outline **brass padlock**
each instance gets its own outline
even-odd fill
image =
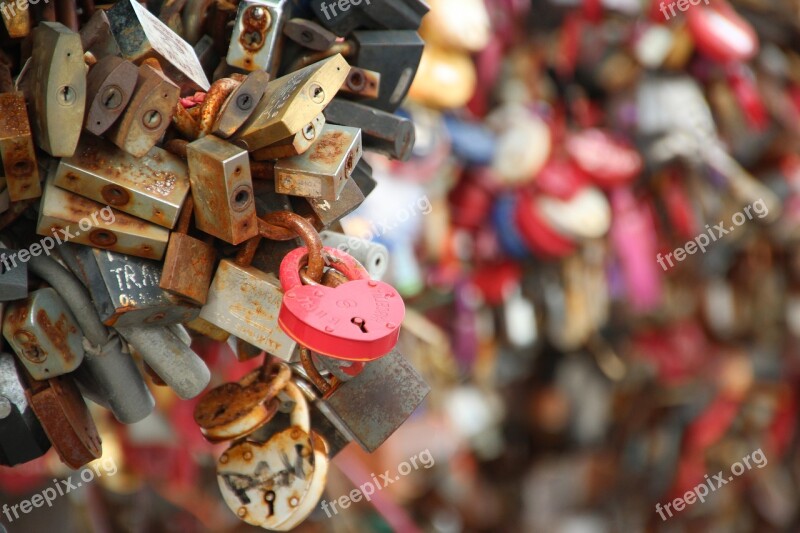
[[[211,242],[205,242],[188,235],[189,226],[193,212],[193,201],[190,196],[186,202],[176,231],[171,234],[164,261],[160,287],[168,292],[201,306],[206,303],[211,282],[216,264],[216,250]]]
[[[109,20],[105,10],[97,9],[89,20],[80,30],[81,41],[84,51],[88,52],[98,60],[111,56],[115,57],[119,57],[121,53],[119,46],[112,32]]]
[[[275,164],[275,177],[276,193],[315,198],[335,202],[362,156],[361,133],[360,129],[343,126],[325,125],[319,138],[308,151],[299,156],[280,160]]]
[[[138,78],[138,69],[130,62],[114,56],[109,56],[102,59],[90,69],[87,79],[87,109],[84,127],[88,131],[96,135],[101,135],[107,131],[121,115],[128,105],[135,89]]]
[[[265,92],[269,77],[267,73],[259,70],[251,73],[230,95],[227,100],[222,106],[216,119],[212,132],[216,136],[227,139],[234,135],[252,115]]]
[[[308,124],[328,105],[344,82],[349,72],[349,65],[341,54],[329,58],[270,82],[267,87],[265,94],[253,115],[235,137],[237,143],[251,151],[259,149],[287,138],[295,134]]]
[[[85,197],[105,204],[115,209],[167,228],[173,228],[177,222],[182,206],[189,195],[190,188],[187,165],[183,160],[155,146],[142,157],[136,158],[105,140],[91,135],[84,135],[73,157],[62,159],[58,166],[54,183],[60,187]]]
[[[356,99],[378,99],[380,92],[381,75],[380,72],[369,70],[351,66],[351,69],[346,80],[341,89],[342,93]]]
[[[187,147],[189,171],[195,214],[195,221],[198,229],[232,244],[237,245],[257,235],[258,230],[248,152],[210,134],[190,144]]]
[[[31,29],[31,19],[27,3],[20,4],[13,2],[6,2],[0,6],[0,13],[2,13],[2,18],[10,39],[19,39],[29,36]]]
[[[69,373],[78,368],[84,359],[83,335],[72,313],[55,290],[50,287],[32,292],[26,299],[14,302],[9,305],[2,326],[2,333],[22,363],[34,379],[43,380]]]
[[[237,15],[227,57],[227,62],[230,66],[240,68],[247,71],[262,70],[273,76],[277,74],[281,58],[283,34],[283,28],[291,8],[289,0],[240,0]]]
[[[20,92],[5,92],[0,95],[0,155],[3,165],[9,199],[14,202],[41,197],[42,192],[35,148],[30,127],[24,95]]]
[[[57,187],[54,182],[54,171],[45,183],[36,230],[37,234],[52,239],[57,243],[70,242],[86,245],[144,258],[160,260],[164,255],[169,237],[169,230],[114,210],[109,207]]]
[[[83,123],[86,99],[86,70],[80,36],[58,23],[42,22],[33,32],[33,47],[28,86],[30,90],[29,100],[32,104],[33,131],[39,147],[54,157],[69,157],[73,155],[78,143]]]
[[[258,161],[270,160],[293,157],[305,153],[315,143],[322,133],[325,125],[325,119],[324,114],[320,113],[313,121],[301,129],[301,131],[288,138],[266,147],[262,148],[251,153],[252,158]]]
[[[179,84],[182,89],[209,91],[210,84],[192,47],[144,7],[134,0],[119,0],[107,13],[112,32],[118,43],[123,57],[139,64],[149,58],[154,58],[164,65],[167,74]]]
[[[180,97],[180,89],[159,70],[148,64],[144,64],[139,67],[137,84],[130,102],[124,114],[107,132],[107,138],[116,145],[136,157],[142,157],[155,146],[171,123]]]

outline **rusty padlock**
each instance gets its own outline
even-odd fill
[[[116,122],[127,107],[132,97],[138,81],[138,68],[130,62],[115,56],[107,56],[100,60],[91,68],[87,77],[87,110],[84,125],[85,130],[97,135],[102,135]]]
[[[35,148],[27,112],[27,107],[23,93],[14,91],[10,70],[6,62],[0,62],[0,157],[3,167],[9,199],[14,202],[41,197],[42,192]]]
[[[277,75],[282,53],[283,28],[291,8],[289,0],[240,0],[238,8],[238,12],[230,42],[227,58],[227,62],[230,66],[240,68],[247,71],[262,70],[273,76]]]
[[[325,124],[325,115],[321,113],[311,122],[301,129],[301,131],[288,138],[255,151],[251,153],[251,157],[257,161],[261,161],[294,157],[302,154],[309,150],[322,134]]]

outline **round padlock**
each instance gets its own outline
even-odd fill
[[[602,188],[611,188],[627,184],[636,179],[643,168],[643,161],[635,147],[625,140],[611,135],[607,132],[599,129],[586,129],[568,136],[565,144],[567,152],[572,160],[598,186]]]
[[[290,427],[272,436],[268,441],[261,443],[244,440],[234,444],[218,459],[217,470],[218,481],[223,498],[230,509],[242,520],[252,525],[272,530],[281,531],[290,529],[306,518],[316,505],[324,489],[328,468],[327,445],[321,437],[311,432],[309,407],[304,396],[298,387],[290,381],[284,389],[295,405],[291,415]]]
[[[559,258],[567,256],[574,252],[576,248],[576,243],[555,231],[542,217],[538,210],[535,194],[528,190],[523,189],[514,214],[514,219],[525,242],[534,253],[544,258]]]

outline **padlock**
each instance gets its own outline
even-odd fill
[[[345,82],[341,89],[341,93],[350,98],[358,100],[363,99],[375,99],[379,97],[381,74],[378,72],[351,66],[351,69]]]
[[[2,161],[8,195],[11,201],[19,201],[41,197],[42,192],[35,148],[29,122],[24,94],[20,92],[14,92],[11,82],[11,73],[7,66],[0,64],[0,68],[7,79],[0,81],[0,157]]]
[[[312,146],[320,137],[324,130],[325,122],[324,114],[321,113],[312,121],[301,129],[301,131],[288,138],[255,151],[251,153],[252,158],[258,161],[262,161],[269,160],[294,157],[302,154],[309,150]]]
[[[138,64],[149,58],[154,58],[163,64],[169,78],[175,80],[182,89],[193,89],[208,91],[210,84],[192,47],[144,7],[134,0],[119,0],[107,13],[111,29],[119,45],[123,57]],[[169,121],[165,116],[165,122]]]
[[[277,193],[320,199],[335,202],[362,156],[361,133],[360,129],[343,126],[325,125],[320,136],[310,149],[301,155],[279,160],[275,165],[275,184]]]
[[[357,51],[350,61],[356,67],[381,73],[379,95],[376,99],[364,101],[371,107],[393,114],[406,98],[419,66],[425,43],[416,31],[410,30],[372,31],[354,31],[350,37],[355,44]]]
[[[333,202],[323,199],[294,197],[292,201],[296,212],[302,216],[313,218],[315,227],[320,229],[329,227],[354,211],[363,203],[365,197],[358,185],[353,179],[348,179],[337,200]]]
[[[132,97],[137,84],[138,76],[138,69],[130,62],[115,56],[109,56],[100,60],[91,68],[87,77],[87,109],[84,126],[87,131],[96,135],[102,135],[116,122],[127,107]]]
[[[83,123],[86,100],[86,70],[80,36],[58,23],[42,22],[33,32],[33,49],[29,77],[26,81],[30,92],[27,99],[32,103],[33,132],[39,147],[54,157],[68,157],[72,156],[78,143]]]
[[[333,386],[328,385],[322,399],[328,408],[326,414],[332,418],[333,426],[346,428],[346,432],[367,452],[374,452],[393,434],[424,401],[431,389],[410,363],[395,349],[388,354],[376,360],[366,363],[360,373],[352,379]],[[316,385],[322,378],[308,357],[303,362],[303,368]]]
[[[188,167],[183,160],[155,146],[143,157],[137,158],[102,139],[91,135],[84,135],[73,158],[63,158],[59,164],[54,182],[57,186],[95,201],[103,203],[115,209],[167,228],[173,228],[177,222],[182,207],[189,193]]]
[[[75,470],[102,456],[102,446],[99,434],[86,404],[72,376],[66,375],[42,381],[34,380],[22,370],[24,377],[26,398],[63,463]]]
[[[220,457],[217,467],[217,475],[221,492],[228,507],[242,520],[252,525],[275,531],[288,531],[295,527],[313,511],[323,493],[329,464],[327,445],[323,438],[311,431],[308,405],[301,391],[292,382],[288,382],[285,391],[295,404],[291,414],[290,427],[274,435],[265,443],[243,440],[234,444]]]
[[[20,376],[15,365],[14,355],[0,353],[0,466],[11,466],[26,463],[43,455],[50,449],[51,445],[40,423],[27,400]]]
[[[329,49],[337,39],[336,35],[313,21],[300,18],[292,18],[286,22],[283,30],[284,34],[298,44],[306,48],[317,51],[324,51]]]
[[[258,232],[258,227],[254,199],[249,157],[247,151],[211,135],[189,144],[187,148],[189,170],[196,222],[198,229],[232,244],[237,245],[256,236]]]
[[[31,19],[27,4],[19,5],[13,2],[9,2],[1,7],[2,15],[3,22],[10,38],[13,39],[19,39],[27,37],[30,33],[31,29]]]
[[[199,61],[204,72],[213,72],[221,63],[222,56],[216,46],[213,38],[208,35],[204,35],[194,46],[194,52]]]
[[[429,11],[428,5],[422,0],[361,0],[351,0],[347,2],[335,2],[328,0],[311,0],[311,6],[315,15],[324,26],[338,35],[345,36],[359,28],[374,29],[416,30],[420,27],[422,19]]]
[[[24,262],[20,256],[21,250],[6,249],[4,245],[0,242],[0,302],[6,302],[23,299],[28,295],[28,277],[27,258]]]
[[[97,9],[86,24],[81,28],[80,33],[83,50],[92,54],[96,59],[101,60],[110,56],[118,58],[121,54],[120,48],[112,32],[109,20],[105,10]]]
[[[330,231],[324,231],[320,233],[324,245],[329,247],[334,248],[354,257],[358,262],[366,268],[370,278],[377,280],[382,280],[388,270],[389,264],[389,253],[387,248],[383,244],[356,237]]]
[[[314,119],[331,101],[344,82],[349,71],[349,65],[341,55],[334,56],[270,82],[267,86],[265,94],[252,116],[235,137],[237,143],[250,151],[254,151],[287,138],[297,133]]]
[[[198,316],[199,308],[160,289],[161,264],[152,261],[95,248],[67,245],[62,248],[62,257],[73,272],[88,289],[101,320],[106,326],[123,327],[150,327],[171,325],[191,320]]]
[[[367,271],[351,256],[334,248],[325,247],[324,251],[333,260],[330,266],[345,275],[350,281],[336,288],[321,286],[302,285],[300,271],[304,257],[308,257],[307,248],[299,248],[286,256],[281,264],[280,279],[285,292],[278,319],[280,327],[295,341],[317,353],[331,357],[353,361],[371,361],[382,357],[396,346],[406,306],[396,289],[383,282],[370,280]]]
[[[239,4],[233,32],[231,37],[227,59],[228,65],[248,71],[262,70],[273,76],[277,75],[282,52],[283,28],[291,8],[288,0],[242,0]]]
[[[55,167],[45,183],[36,232],[41,235],[54,240],[58,243],[69,242],[100,248],[143,258],[160,260],[165,252],[169,237],[169,230],[114,210],[106,206],[60,188],[55,185]]]
[[[331,460],[353,441],[353,437],[342,421],[333,413],[328,405],[320,398],[320,394],[308,379],[302,366],[295,366],[294,370],[298,375],[292,380],[303,393],[311,408],[310,413],[311,426],[314,428],[314,432],[322,436],[328,445],[328,455]],[[260,433],[265,430],[271,430],[270,425],[254,435],[255,440],[261,440]]]
[[[177,335],[170,328],[142,327],[116,327],[117,330],[142,358],[149,368],[181,398],[187,400],[197,397],[209,384],[211,377],[210,370],[202,359]]]
[[[227,139],[234,135],[254,113],[258,104],[265,92],[270,75],[260,70],[258,70],[249,74],[241,84],[235,88],[221,108],[214,124],[212,133],[221,138]]]
[[[199,317],[198,317],[193,320],[189,321],[184,324],[187,329],[216,341],[223,343],[228,341],[230,337],[230,333],[214,325]]]
[[[207,392],[195,407],[194,418],[205,438],[211,442],[221,442],[246,437],[270,421],[277,412],[279,403],[277,396],[287,385],[291,377],[291,370],[286,364],[274,360],[265,367],[257,369],[249,373],[237,382],[227,383]]]
[[[352,181],[356,183],[366,199],[374,190],[377,186],[377,182],[373,177],[373,169],[366,160],[364,158],[357,164],[352,176]],[[363,139],[363,132],[362,134],[362,141]]]
[[[415,141],[415,135],[414,126],[411,120],[375,109],[362,104],[337,98],[326,107],[324,113],[329,124],[339,124],[361,129],[363,144],[365,150],[377,152],[398,160],[407,161],[411,156]]]
[[[192,303],[201,306],[206,303],[216,263],[217,254],[212,242],[198,240],[188,234],[189,225],[193,212],[193,200],[189,198],[184,206],[176,231],[171,234],[164,261],[160,283],[160,287],[169,293],[187,300]]]
[[[157,144],[171,123],[180,97],[180,89],[158,69],[146,63],[139,66],[137,83],[129,104],[124,113],[108,131],[106,137],[117,146],[136,157],[143,157]],[[122,5],[132,0],[124,0],[115,5]]]
[[[22,363],[33,378],[40,381],[72,372],[79,367],[84,358],[83,335],[72,313],[55,290],[50,287],[32,292],[26,299],[15,302],[8,306],[2,326],[3,335]]]

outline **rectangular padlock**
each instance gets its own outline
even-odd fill
[[[413,122],[406,118],[379,110],[362,104],[341,99],[335,99],[326,108],[324,112],[327,121],[331,124],[339,124],[362,129],[364,149],[383,154],[390,158],[407,161],[411,156],[415,141],[415,131]]]
[[[84,359],[83,334],[73,314],[56,291],[50,287],[32,292],[26,299],[13,302],[8,307],[2,325],[2,332],[9,345],[34,379],[43,380],[69,373],[78,368]]]
[[[344,82],[349,71],[349,65],[341,54],[336,55],[270,82],[267,86],[265,94],[252,116],[235,137],[237,143],[250,151],[254,151],[292,136],[308,124],[328,105]]]
[[[232,244],[237,245],[257,235],[258,231],[249,158],[247,151],[214,136],[206,136],[188,145],[187,149],[189,172],[195,215],[195,221],[198,229]]]
[[[230,337],[230,333],[212,324],[198,316],[198,317],[193,320],[189,321],[184,324],[189,330],[219,342],[226,342]]]
[[[347,36],[358,28],[375,29],[416,30],[420,27],[422,17],[428,13],[429,9],[428,5],[422,0],[350,0],[339,2],[328,0],[310,0],[312,10],[323,26],[340,36]]]
[[[171,79],[175,80],[184,91],[195,90],[209,91],[210,84],[192,47],[144,7],[134,0],[119,0],[107,13],[112,32],[116,39],[123,57],[138,64],[150,57],[158,59]]]
[[[81,41],[84,51],[91,53],[96,59],[101,60],[107,56],[119,57],[121,53],[119,46],[112,32],[109,20],[105,10],[97,9],[86,24],[84,24],[80,30]]]
[[[42,192],[36,154],[24,96],[22,92],[0,93],[0,156],[6,178],[8,195],[12,202],[41,197]]]
[[[7,249],[0,243],[0,302],[8,302],[25,298],[28,294],[28,270],[27,261],[22,261],[19,256],[20,250]]]
[[[295,197],[292,201],[295,211],[302,216],[311,216],[314,220],[314,226],[319,230],[329,227],[354,211],[363,203],[365,197],[358,185],[353,179],[348,179],[337,200],[333,202],[321,199]]]
[[[160,71],[147,64],[139,66],[137,83],[132,97],[123,115],[107,132],[106,137],[117,146],[136,157],[142,157],[158,143],[171,123],[175,110],[180,98],[180,89]]]
[[[417,72],[425,43],[415,30],[393,30],[391,31],[354,31],[350,37],[356,43],[356,53],[350,62],[357,67],[381,73],[381,81],[379,89],[379,95],[376,99],[367,101],[368,105],[389,113],[394,113],[405,99]]]
[[[280,160],[275,164],[275,179],[276,193],[315,198],[335,202],[362,156],[361,133],[360,129],[343,126],[325,125],[319,138],[308,151],[299,156]]]
[[[369,196],[374,191],[377,186],[377,182],[373,177],[373,169],[363,157],[352,174],[352,179],[359,187],[365,198]]]
[[[263,96],[270,78],[268,74],[262,71],[256,71],[251,73],[232,93],[220,109],[212,133],[221,138],[228,139],[238,131],[252,115]]]
[[[127,107],[133,95],[138,79],[138,68],[130,62],[115,56],[109,56],[100,60],[90,69],[87,79],[87,110],[84,125],[86,130],[96,135],[102,135],[116,122]]]
[[[6,29],[11,39],[21,39],[27,37],[31,31],[31,17],[29,12],[27,3],[20,6],[15,2],[8,1],[0,5],[0,11]]]
[[[361,373],[351,380],[341,383],[330,392],[324,396],[323,400],[337,420],[334,425],[343,424],[359,445],[367,452],[373,452],[395,432],[421,404],[430,392],[430,387],[411,365],[396,349],[381,358],[365,365]]]
[[[105,140],[91,135],[84,135],[73,157],[62,159],[59,163],[54,182],[57,186],[90,199],[103,203],[115,209],[167,228],[173,228],[177,222],[183,205],[189,195],[190,187],[187,164],[180,158],[155,146],[144,157],[136,158]]]
[[[345,82],[340,90],[343,96],[357,100],[366,99],[377,99],[380,94],[381,73],[376,71],[351,66],[351,69]]]
[[[320,113],[312,122],[302,128],[301,131],[288,138],[255,151],[251,153],[251,157],[257,161],[262,161],[293,157],[301,155],[310,149],[313,144],[317,141],[323,131],[325,124],[325,119],[324,114]]]
[[[25,463],[42,456],[50,449],[51,444],[26,398],[22,379],[17,370],[14,356],[7,353],[0,353],[0,465],[7,466],[13,466]]]
[[[88,289],[101,320],[106,326],[123,327],[146,327],[165,326],[186,322],[198,316],[199,308],[173,296],[160,288],[161,265],[156,262],[89,247],[65,246],[62,250],[62,255],[66,263],[79,279]]]
[[[263,70],[272,76],[277,75],[281,58],[283,35],[283,28],[291,10],[291,6],[288,0],[240,0],[238,11],[230,41],[227,62],[230,66],[240,68],[247,71]]]
[[[72,156],[78,143],[83,123],[86,99],[86,68],[80,36],[58,23],[44,22],[39,24],[33,32],[33,48],[27,85],[30,90],[28,99],[32,104],[33,131],[39,148],[55,157],[68,157]]]
[[[163,258],[169,237],[169,231],[162,227],[149,223],[60,188],[55,185],[55,172],[45,182],[37,226],[37,234],[54,239],[56,243],[70,242],[92,246],[134,256],[158,260]]]
[[[287,336],[278,325],[278,317],[283,297],[278,279],[273,274],[268,274],[253,267],[241,266],[230,260],[222,260],[218,268],[208,296],[208,301],[201,311],[200,318],[259,348],[285,361],[290,361],[297,343]]]

